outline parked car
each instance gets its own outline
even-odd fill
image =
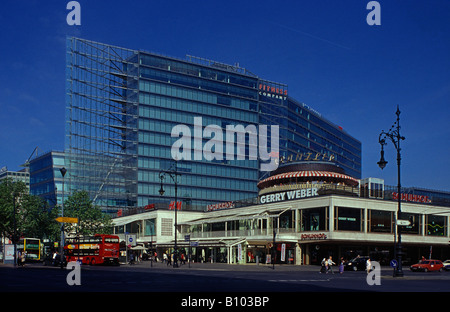
[[[413,265],[410,267],[411,271],[422,271],[426,272],[431,271],[437,271],[441,272],[442,271],[444,267],[443,263],[439,260],[434,260],[430,259],[428,260],[424,260],[418,263]]]
[[[450,260],[446,260],[443,262],[444,268],[444,269],[448,271],[449,269],[450,271]]]
[[[362,270],[362,271],[366,270],[366,266],[367,260],[371,257],[365,256],[359,256],[347,261],[344,265],[344,269],[347,270],[351,270],[355,271]]]

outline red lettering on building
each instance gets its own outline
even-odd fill
[[[400,199],[403,201],[413,202],[422,203],[431,203],[431,198],[430,200],[429,196],[421,195],[407,194],[401,193],[400,195]],[[394,200],[398,200],[399,196],[397,192],[393,192],[392,195],[392,199]]]
[[[175,201],[171,201],[170,205],[169,206],[169,210],[175,210]],[[181,210],[182,206],[182,202],[181,201],[177,201],[177,210]]]
[[[219,210],[220,209],[234,208],[234,202],[230,201],[230,202],[219,203],[215,204],[207,205],[207,211]]]
[[[275,87],[260,83],[259,86],[259,90],[275,94],[287,96],[288,92],[288,91],[282,88],[279,88]]]
[[[319,233],[315,234],[302,234],[301,237],[302,240],[318,240],[327,239],[327,235],[324,233]]]

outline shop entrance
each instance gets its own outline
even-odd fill
[[[276,250],[274,262],[276,264],[295,264],[295,253],[296,243],[284,243],[280,242],[282,243],[276,243],[276,247],[275,250]]]

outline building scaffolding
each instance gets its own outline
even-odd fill
[[[66,137],[65,144],[68,190],[71,192],[83,190],[88,192],[95,205],[100,206],[104,211],[114,212],[122,208],[136,207],[137,201],[137,151],[138,89],[138,52],[131,50],[112,46],[77,38],[71,37],[67,39],[66,70]]]

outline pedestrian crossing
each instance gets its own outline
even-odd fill
[[[279,279],[273,280],[274,279],[270,280],[267,281],[271,282],[289,283],[304,282],[328,282],[331,280],[329,279]]]

